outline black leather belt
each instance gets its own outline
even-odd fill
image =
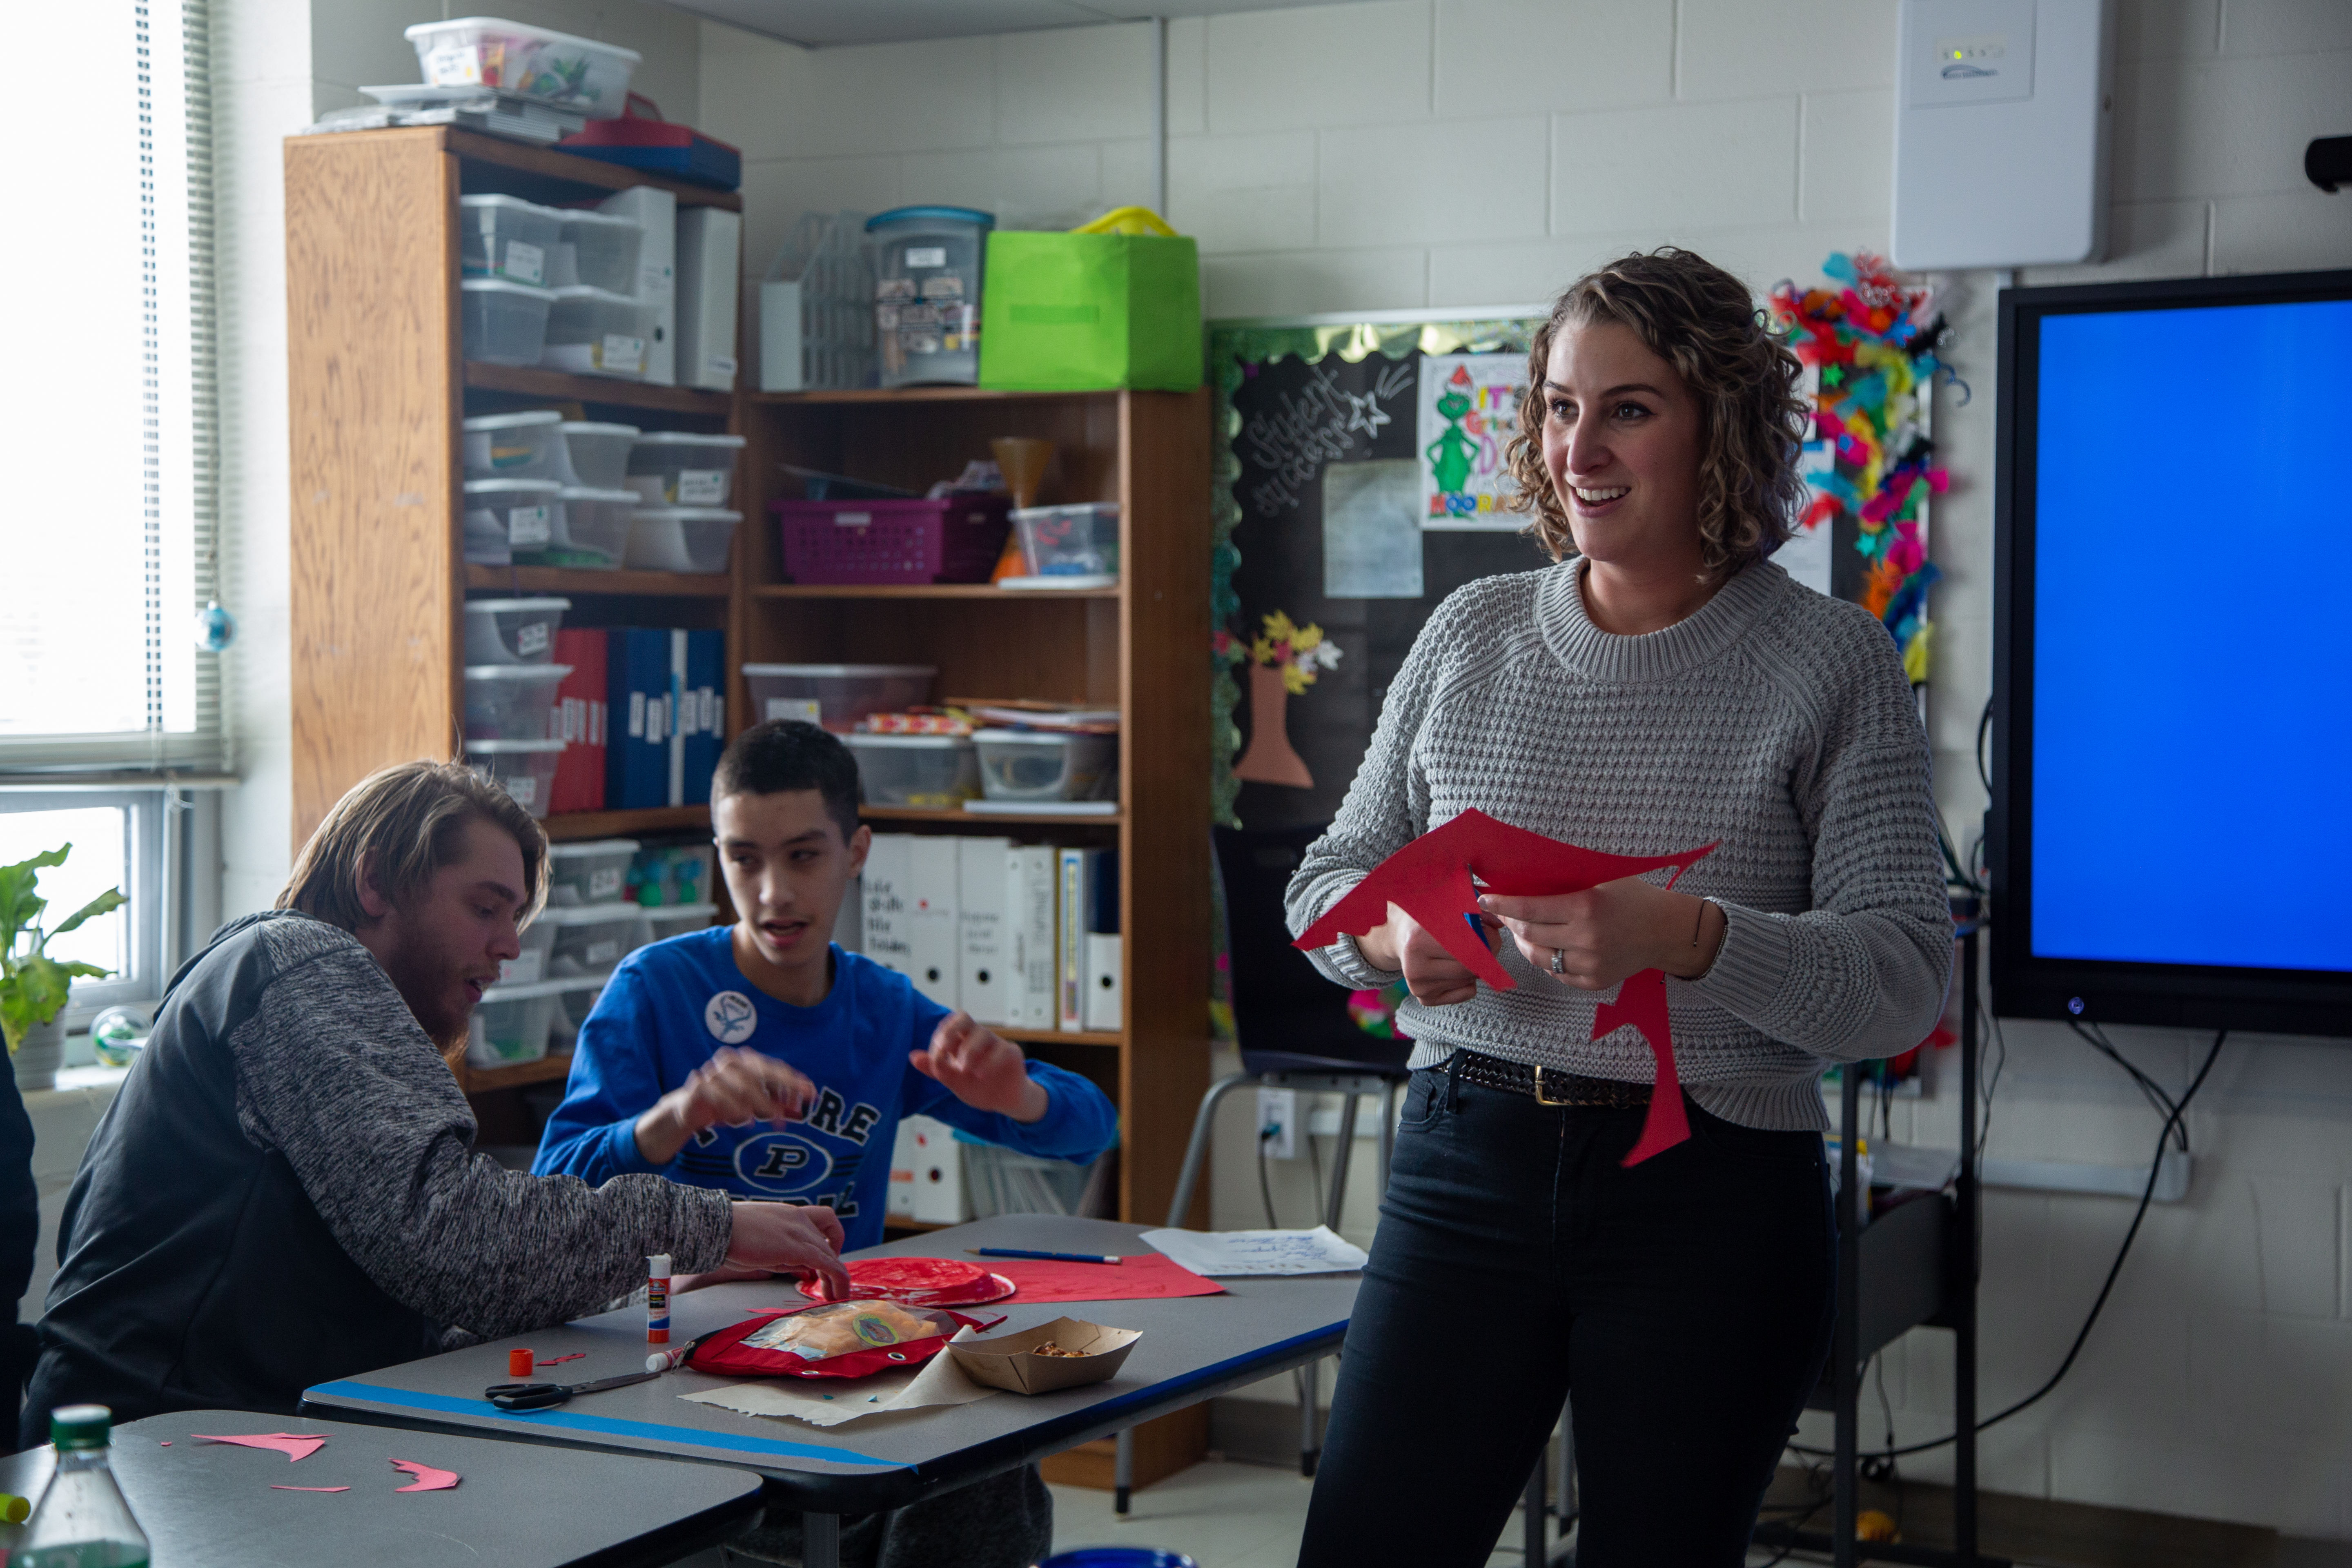
[[[1612,1109],[1646,1108],[1652,1097],[1652,1084],[1594,1078],[1546,1068],[1522,1065],[1458,1047],[1443,1070],[1466,1083],[1523,1094],[1546,1106]]]

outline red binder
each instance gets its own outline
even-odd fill
[[[571,666],[572,672],[558,688],[556,706],[551,716],[551,738],[562,738],[569,743],[560,757],[551,794],[550,814],[603,810],[605,804],[607,709],[607,633],[602,628],[558,630],[555,637],[554,661]]]

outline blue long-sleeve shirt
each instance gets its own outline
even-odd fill
[[[618,968],[580,1030],[564,1100],[546,1127],[533,1169],[536,1174],[572,1174],[596,1186],[619,1174],[647,1173],[750,1197],[834,1206],[853,1248],[879,1243],[897,1125],[905,1114],[928,1114],[984,1141],[1037,1155],[1087,1162],[1116,1142],[1117,1113],[1098,1088],[1071,1072],[1031,1060],[1028,1074],[1048,1090],[1049,1108],[1034,1124],[973,1109],[909,1065],[908,1052],[925,1048],[947,1010],[918,994],[906,977],[835,946],[831,951],[835,982],[824,1001],[807,1008],[779,1002],[749,983],[733,959],[730,928],[719,927],[657,942],[631,955]],[[667,1165],[644,1160],[635,1140],[635,1121],[723,1046],[755,1049],[800,1069],[817,1089],[805,1120],[780,1125],[713,1126],[695,1135]]]

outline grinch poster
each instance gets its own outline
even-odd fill
[[[1527,355],[1514,353],[1425,354],[1420,363],[1417,434],[1422,527],[1425,531],[1516,531],[1526,525],[1526,518],[1506,509],[1512,489],[1507,453],[1527,386]]]

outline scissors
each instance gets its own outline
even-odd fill
[[[502,1412],[544,1409],[562,1405],[575,1395],[602,1392],[648,1381],[664,1374],[660,1372],[646,1371],[569,1385],[549,1383],[508,1383],[490,1385],[485,1391],[485,1398]]]

